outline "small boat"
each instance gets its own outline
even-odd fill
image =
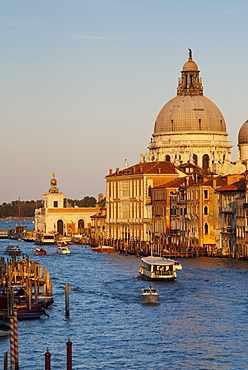
[[[69,251],[68,247],[64,247],[60,246],[56,248],[56,252],[60,254],[69,254],[70,253],[70,249]]]
[[[37,247],[38,248],[34,249],[34,254],[37,255],[47,255],[47,253],[45,249]]]
[[[142,296],[142,300],[147,303],[153,303],[157,302],[159,297],[159,293],[157,289],[156,289],[151,286],[147,289],[142,289],[141,296]]]
[[[68,246],[68,242],[64,241],[60,242],[59,242],[56,244],[60,247],[67,247]]]
[[[14,296],[15,300],[15,308],[17,311],[17,317],[19,320],[28,319],[39,318],[43,315],[49,316],[45,313],[46,303],[44,301],[36,303],[33,301],[29,303],[27,300],[23,301],[22,299],[18,299],[18,296]],[[0,294],[0,316],[1,318],[9,316],[8,315],[9,299],[6,294]]]
[[[182,265],[178,262],[174,260],[170,259],[166,259],[161,257],[149,256],[150,257],[145,257],[141,258],[141,265],[139,271],[140,275],[144,278],[150,280],[174,280],[177,276],[176,270],[178,269],[182,270]]]
[[[10,329],[9,325],[8,325],[4,323],[0,323],[0,337],[9,335],[10,333]]]
[[[115,248],[111,246],[101,245],[99,246],[91,246],[91,250],[95,252],[106,252],[115,251]]]
[[[5,253],[13,256],[16,256],[21,254],[21,250],[18,245],[17,243],[10,243],[6,249]]]

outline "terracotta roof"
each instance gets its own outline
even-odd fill
[[[185,178],[178,178],[174,180],[172,180],[164,184],[154,187],[153,189],[170,188],[179,188],[181,186],[185,186]]]
[[[239,191],[245,191],[245,180],[243,177],[242,179],[232,184],[223,186],[217,189],[218,192],[222,192]]]
[[[108,175],[105,177],[116,176],[135,174],[177,174],[177,171],[175,165],[168,161],[162,161],[160,162],[154,162],[142,163],[136,164],[130,167],[126,168],[122,170],[117,169],[114,173]]]

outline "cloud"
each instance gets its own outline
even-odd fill
[[[125,38],[119,37],[113,37],[101,36],[97,36],[81,35],[73,35],[72,38],[74,39],[91,40],[108,40],[106,41],[111,40],[118,41],[122,40],[121,41],[125,40]]]

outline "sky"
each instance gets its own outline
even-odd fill
[[[60,190],[69,199],[81,199],[88,195],[97,198],[99,193],[105,194],[105,178],[110,169],[125,168],[125,158],[130,166],[139,162],[141,153],[145,153],[153,133],[155,120],[162,107],[176,95],[176,89],[183,65],[187,60],[189,47],[193,52],[193,58],[199,68],[205,95],[218,106],[226,120],[228,139],[233,143],[233,160],[236,160],[238,130],[248,118],[248,61],[247,37],[248,33],[248,0],[187,0],[10,0],[0,0],[0,192],[0,204],[16,200],[38,200],[48,191],[51,178],[50,173],[54,173]]]

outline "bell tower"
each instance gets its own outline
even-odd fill
[[[64,208],[64,194],[60,192],[57,186],[57,181],[54,174],[52,174],[53,177],[50,182],[50,188],[48,192],[43,195],[44,203],[44,208]]]

